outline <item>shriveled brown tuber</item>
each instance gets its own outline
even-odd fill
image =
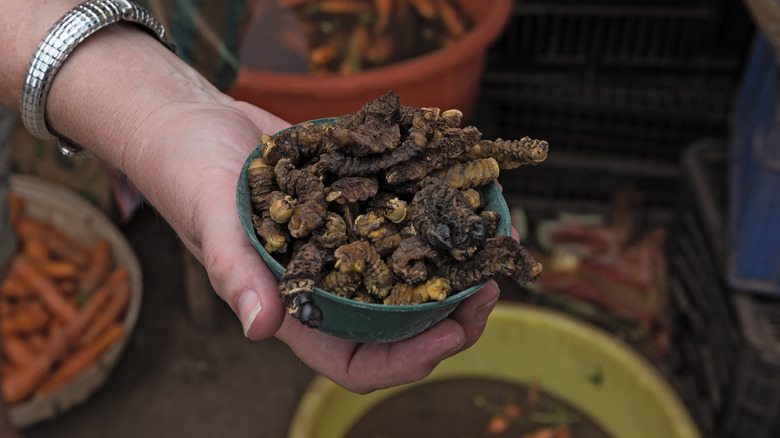
[[[322,320],[322,315],[312,296],[317,278],[322,270],[322,256],[319,250],[311,243],[307,243],[300,248],[288,265],[280,279],[279,290],[287,312],[294,316],[310,327],[318,327]]]
[[[342,297],[368,303],[404,305],[440,300],[501,274],[523,283],[535,280],[541,273],[541,267],[518,242],[507,236],[495,236],[501,217],[496,211],[486,210],[481,189],[495,180],[502,169],[537,163],[546,158],[548,143],[537,140],[486,140],[475,126],[461,127],[462,112],[456,109],[402,107],[396,94],[389,92],[364,106],[359,112],[338,117],[334,123],[319,126],[310,122],[262,139],[263,158],[251,163],[248,171],[255,226],[267,250],[288,266],[278,287],[288,312],[313,328],[320,324],[322,316],[312,297],[316,286]]]

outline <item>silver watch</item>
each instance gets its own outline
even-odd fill
[[[27,130],[35,137],[41,139],[57,138],[60,151],[68,157],[90,155],[72,141],[48,128],[45,109],[48,93],[56,73],[76,46],[95,32],[108,25],[122,21],[135,23],[145,28],[156,37],[167,47],[177,54],[176,48],[167,39],[164,27],[160,23],[147,9],[127,0],[89,0],[73,8],[55,23],[41,42],[30,62],[22,88],[20,117]]]

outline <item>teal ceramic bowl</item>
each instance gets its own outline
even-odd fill
[[[314,293],[314,300],[321,310],[323,317],[319,330],[337,337],[358,342],[375,343],[395,342],[409,338],[419,334],[446,318],[466,298],[474,293],[484,285],[480,284],[463,291],[456,293],[440,302],[432,302],[415,305],[391,305],[364,303],[340,297],[317,288]],[[261,150],[259,146],[247,158],[241,170],[237,187],[237,207],[240,220],[247,236],[270,269],[278,279],[284,272],[285,268],[270,254],[266,251],[255,233],[252,222],[252,209],[248,184],[247,170],[250,162],[256,158],[261,157]],[[498,235],[510,235],[511,229],[508,207],[496,184],[488,184],[481,190],[486,200],[486,209],[495,211],[502,216],[497,231]],[[312,121],[319,125],[333,123],[334,117]]]

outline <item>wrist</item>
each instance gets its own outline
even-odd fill
[[[67,156],[87,156],[89,152],[61,134],[53,131],[46,120],[46,105],[50,88],[59,70],[72,52],[86,39],[105,27],[124,22],[131,22],[145,29],[173,52],[177,52],[176,48],[168,42],[164,28],[150,12],[129,0],[87,0],[70,10],[53,25],[39,44],[36,51],[29,64],[22,89],[20,115],[26,129],[34,136],[41,139],[59,137],[58,144],[61,152]]]
[[[124,154],[131,151],[127,144],[136,132],[141,129],[147,119],[166,106],[179,101],[213,100],[216,90],[199,75],[152,36],[134,24],[117,23],[100,30],[77,46],[64,63],[52,82],[46,109],[49,128],[88,149],[111,164],[120,167],[127,159]]]
[[[22,86],[27,68],[39,42],[46,34],[51,25],[73,7],[80,3],[80,0],[55,0],[47,2],[44,8],[31,8],[28,0],[9,0],[3,2],[3,11],[0,15],[0,34],[4,42],[0,46],[0,57],[4,60],[0,65],[0,104],[18,110]]]

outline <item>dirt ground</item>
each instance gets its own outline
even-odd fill
[[[298,402],[315,374],[282,343],[274,339],[260,342],[245,340],[239,322],[227,305],[217,298],[217,327],[208,329],[197,326],[189,316],[185,293],[180,242],[168,225],[150,208],[143,208],[123,230],[138,257],[144,275],[143,302],[136,328],[121,359],[105,384],[87,401],[56,418],[23,429],[24,438],[137,438],[141,437],[238,438],[286,438]],[[521,291],[500,280],[502,300],[522,300]]]
[[[274,339],[258,342],[245,339],[239,322],[227,305],[216,298],[216,328],[208,329],[196,326],[188,313],[185,293],[180,242],[168,225],[149,207],[140,210],[122,230],[136,253],[143,273],[143,302],[136,328],[120,360],[104,385],[86,401],[56,418],[26,428],[22,431],[25,438],[164,438],[185,436],[191,438],[285,438],[298,403],[315,374],[282,343]],[[502,299],[517,299],[517,292],[502,281]]]
[[[137,255],[144,275],[143,303],[135,331],[121,359],[104,386],[83,404],[54,419],[28,427],[22,432],[26,438],[123,438],[184,436],[193,438],[206,437],[226,437],[285,438],[296,404],[315,373],[298,360],[284,344],[276,340],[254,342],[244,339],[240,324],[231,311],[222,301],[217,301],[217,325],[213,330],[197,327],[188,316],[183,284],[180,242],[167,224],[150,209],[144,208],[123,228]]]

